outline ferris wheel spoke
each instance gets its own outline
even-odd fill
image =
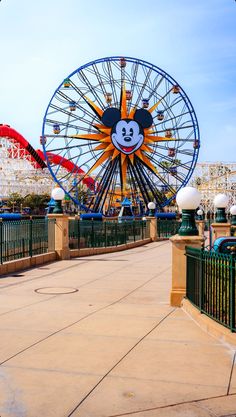
[[[137,83],[138,66],[137,63],[135,63],[133,68],[132,69],[133,75],[132,73],[132,78],[130,82],[130,85],[131,97],[133,97],[135,88],[136,86],[137,91],[139,91],[139,87]],[[131,100],[128,104],[128,108],[127,109],[129,114],[131,106]],[[141,94],[140,91],[139,94]]]
[[[102,210],[106,202],[108,196],[109,200],[108,203],[109,205],[112,199],[113,199],[114,193],[115,181],[117,177],[117,171],[116,164],[117,166],[117,161],[111,161],[115,163],[114,164],[110,178],[107,182],[107,184],[105,187],[106,192],[104,194],[101,200],[99,207],[100,207],[100,211]],[[110,189],[110,193],[109,191]]]
[[[106,96],[106,92],[107,93],[100,75],[98,70],[97,69],[96,65],[92,65],[92,67],[94,71],[94,73],[97,79],[100,86],[101,90],[103,94],[103,96]]]
[[[137,183],[142,195],[146,206],[148,206],[147,205],[149,201],[149,196],[147,187],[142,177],[141,178],[139,172],[137,169],[134,165],[130,164],[130,169],[133,175],[134,181]]]
[[[153,172],[154,171],[150,171],[149,174],[151,173],[151,175],[152,175],[156,178],[157,178],[160,183],[163,184],[168,187],[168,189],[172,192],[174,192],[174,189],[173,188],[168,182],[163,175],[161,175],[159,171]],[[156,165],[160,167],[161,168],[163,167],[160,164],[156,163]]]
[[[147,83],[147,81],[152,71],[152,69],[149,69],[148,74],[146,74],[146,77],[140,90],[139,91],[134,107],[136,108],[138,105],[138,104],[143,97],[143,94],[145,90],[145,87]]]
[[[116,93],[115,83],[111,81],[114,80],[113,72],[112,70],[112,66],[110,61],[107,61],[107,70],[110,84],[112,89],[112,93],[114,98],[115,103],[118,103],[119,99],[118,101],[117,91]]]
[[[90,112],[87,108],[85,109],[82,105],[75,101],[70,97],[61,91],[59,91],[58,94],[63,97],[66,101],[67,103],[68,101],[68,107],[70,102],[74,102],[75,103],[75,107],[82,111],[83,111],[83,113],[92,118],[94,117],[94,114]],[[85,96],[83,96],[83,99],[86,100]],[[71,117],[71,112],[69,114]],[[88,124],[90,123],[88,122],[87,122]]]
[[[165,77],[161,77],[161,78],[155,86],[150,89],[149,94],[148,96],[149,100],[153,97],[156,97],[156,94],[158,89],[162,82],[164,78]]]
[[[93,209],[96,211],[99,209],[101,210],[104,204],[107,193],[110,187],[110,185],[114,171],[116,168],[117,161],[109,161],[108,165],[101,181],[100,184],[99,190],[96,196]]]
[[[158,123],[159,122],[155,123],[155,127],[157,127],[162,124],[165,123],[167,123],[177,119],[180,117],[182,117],[189,114],[189,112],[187,111],[183,113],[181,113],[179,114],[170,118],[164,120]],[[155,115],[153,118],[154,120],[157,119],[158,115]]]
[[[141,163],[139,169],[139,170],[148,185],[153,197],[154,197],[154,199],[158,204],[160,208],[162,202],[161,199],[161,194],[157,189],[155,185],[151,179],[151,176],[146,172],[145,168]]]
[[[147,168],[145,165],[140,164],[139,169],[140,174],[144,179],[147,185],[148,185],[148,189],[149,201],[154,199],[160,208],[162,202],[160,197],[160,193],[157,189],[155,184],[152,180],[151,178],[150,171],[148,173]],[[150,192],[152,196],[150,199]]]
[[[80,76],[88,87],[89,87],[89,91],[92,92],[92,93],[94,97],[97,101],[102,109],[104,109],[104,104],[101,99],[99,95],[97,93],[96,89],[94,89],[92,85],[89,81],[84,72],[84,70],[81,70],[80,75]]]
[[[167,165],[158,161],[152,156],[150,156],[150,160],[160,168],[164,169],[167,173],[173,175],[173,172],[171,171],[171,167],[173,168],[176,168],[176,166],[174,167],[173,165],[171,166],[167,166]],[[164,180],[163,176],[160,176],[160,173],[154,171],[153,173],[159,177],[162,182],[164,181]],[[181,179],[176,170],[176,173],[174,173],[175,178],[180,181],[181,181]]]
[[[173,111],[173,108],[177,105],[183,101],[183,98],[181,97],[177,99],[170,104],[169,105],[167,104],[166,108],[167,112],[168,110],[171,111],[169,110]]]
[[[80,144],[78,148],[78,145],[74,145],[69,147],[69,146],[66,147],[64,146],[60,148],[56,147],[58,148],[50,148],[50,151],[48,149],[48,152],[55,152],[57,151],[59,152],[65,150],[69,150],[70,148],[70,150],[82,148],[88,146],[88,144],[84,143],[86,144]]]
[[[66,110],[63,108],[61,108],[53,104],[51,104],[50,107],[51,108],[55,109],[56,111],[64,114],[73,118],[74,120],[72,121],[78,120],[76,121],[81,121],[81,117],[77,116],[74,114],[73,114],[67,110]],[[89,124],[89,121],[84,121],[84,123]],[[49,112],[48,114],[50,115],[53,114]],[[99,122],[99,120],[97,117],[97,122]]]

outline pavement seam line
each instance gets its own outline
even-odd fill
[[[76,406],[68,415],[67,417],[71,417],[74,413],[80,406],[89,396],[103,381],[122,361],[124,359],[150,334],[158,327],[162,324],[162,322],[168,318],[176,309],[175,307],[172,311],[171,311],[165,316],[150,330],[131,347],[113,366],[95,385],[86,395]]]
[[[236,394],[229,394],[228,396],[226,395],[222,395],[204,398],[183,402],[175,403],[167,405],[159,406],[145,409],[133,411],[125,413],[112,415],[106,417],[120,417],[127,416],[135,414],[139,414],[145,412],[153,411],[161,409],[165,409],[175,407],[177,406],[198,403],[204,401],[212,400],[222,398],[222,399],[227,397],[236,395]],[[223,417],[225,416],[221,416],[219,417]]]
[[[53,275],[58,274],[58,270],[54,272],[50,273],[45,273],[45,275],[41,276],[37,276],[24,281],[12,283],[7,285],[0,286],[0,290],[6,288],[19,285],[22,284],[33,281],[37,279],[45,278],[51,276],[55,276]],[[87,263],[89,261],[84,259],[84,257],[78,258],[80,257],[76,258],[73,258],[68,261],[70,261],[73,259],[81,264]],[[77,262],[76,264],[72,265],[71,265],[60,270],[62,272],[74,268],[78,266]],[[6,279],[10,277],[10,275],[2,275],[4,276],[0,276],[0,280],[2,279]],[[96,254],[88,256],[86,257],[89,258],[92,256],[100,256],[110,254],[108,253],[104,254],[100,255]],[[29,271],[33,269],[35,270],[35,268],[30,268],[23,270],[20,272]],[[158,247],[163,246],[163,245],[168,243],[168,241],[164,241],[166,242],[157,246]],[[55,261],[51,263],[56,263],[61,261]],[[149,248],[144,251],[141,252],[146,252]],[[150,248],[155,250],[156,246],[155,245],[155,248]],[[112,257],[115,258],[115,257],[116,256]],[[131,250],[134,248],[130,249]]]
[[[31,345],[23,349],[0,363],[0,366],[19,355],[19,354],[23,353],[29,349],[39,344],[61,332],[84,320],[89,317],[118,303],[130,295],[144,286],[151,281],[156,278],[164,272],[165,271],[162,271],[144,283],[128,293],[119,299],[113,302],[94,311],[90,313],[76,321],[54,332],[50,334],[44,338],[39,340]],[[169,267],[168,267],[164,270],[166,271],[171,268]],[[173,309],[171,312],[174,311]]]
[[[59,295],[55,295],[53,296],[52,296],[48,298],[43,300],[37,301],[33,303],[28,304],[14,309],[4,312],[0,314],[0,317],[8,314],[13,313],[17,311],[23,310],[24,309],[38,304],[41,303],[49,301],[52,299],[53,299]]]
[[[230,375],[229,377],[229,381],[227,391],[227,395],[229,395],[230,387],[232,379],[233,372],[235,364],[236,356],[236,352],[235,350],[233,357],[231,369]]]
[[[65,294],[58,294],[56,295],[55,295],[46,300],[42,300],[20,307],[16,309],[10,310],[6,312],[0,314],[0,316],[8,314],[10,314],[15,311],[23,310],[23,309],[38,303],[45,302],[53,298],[60,296],[67,295]],[[79,286],[78,289],[86,287],[88,285],[105,278],[111,274],[109,273],[106,274],[87,282]],[[158,276],[163,273],[167,271],[169,268],[169,267],[161,272],[160,270],[157,276]],[[126,265],[117,270],[116,272],[118,272],[126,268]],[[40,278],[32,278],[32,280],[43,278],[46,276],[44,276]],[[30,280],[22,282],[22,283],[26,283],[30,281],[32,281]],[[12,285],[17,285],[18,283],[14,284],[11,284],[8,286]],[[144,285],[149,282],[147,280]],[[156,276],[155,276],[150,279],[154,279]],[[7,286],[6,287],[3,288],[6,288]]]

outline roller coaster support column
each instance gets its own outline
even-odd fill
[[[69,242],[69,235],[68,231],[69,225],[69,216],[64,214],[49,214],[48,217],[50,219],[55,219],[55,250],[57,254],[58,259],[64,260],[69,259],[70,259]]]

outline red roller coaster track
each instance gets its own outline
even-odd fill
[[[22,149],[26,150],[27,158],[35,168],[39,168],[43,169],[47,167],[45,160],[46,159],[44,153],[40,150],[35,150],[25,138],[19,133],[8,125],[0,124],[0,137],[6,138]],[[68,171],[74,174],[79,174],[84,175],[85,173],[82,169],[67,159],[59,155],[51,153],[47,153],[47,158],[51,161],[49,162],[56,165],[60,165]],[[94,180],[90,177],[83,179],[84,184],[91,189],[94,189]],[[15,156],[12,154],[10,149],[9,151],[10,156],[14,158]],[[24,158],[23,157],[23,153],[20,152],[20,157]]]

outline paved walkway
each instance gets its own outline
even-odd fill
[[[165,241],[151,244],[124,252],[58,262],[0,279],[0,417],[119,417],[123,416],[138,417],[195,417],[236,416],[236,366],[233,366],[235,353],[231,346],[224,345],[206,333],[183,311],[169,306],[170,276],[170,243]]]

